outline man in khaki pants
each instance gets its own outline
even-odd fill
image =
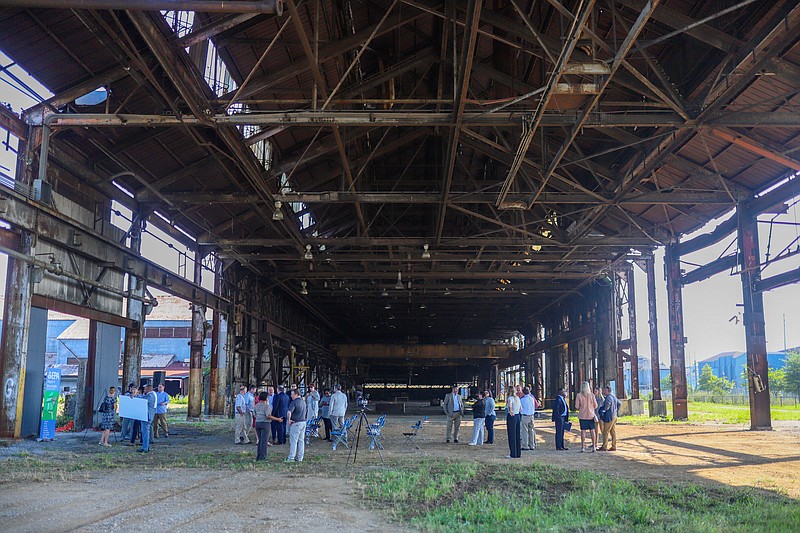
[[[622,403],[613,394],[610,387],[606,386],[604,389],[605,399],[603,404],[602,411],[609,412],[611,413],[611,421],[603,423],[603,444],[599,451],[616,451],[616,431],[615,426],[617,419],[617,413]],[[609,433],[611,437],[611,448],[608,447],[609,441]]]
[[[458,387],[454,386],[451,393],[447,394],[444,399],[443,408],[447,418],[446,442],[449,443],[452,435],[455,443],[459,443],[458,438],[463,408],[463,403],[458,393]]]

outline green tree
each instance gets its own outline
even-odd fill
[[[783,370],[784,374],[784,387],[783,391],[800,399],[800,354],[796,353],[790,353],[787,357],[785,366]]]
[[[734,386],[733,382],[723,377],[719,377],[713,374],[711,366],[707,364],[703,366],[699,377],[697,389],[703,391],[710,393],[712,401],[714,401],[718,398],[721,400],[724,395],[732,390]]]
[[[664,391],[671,391],[672,389],[672,383],[671,374],[668,374],[662,378],[661,379],[661,390]]]
[[[776,396],[782,393],[786,392],[786,374],[784,369],[780,369],[776,370],[771,368],[768,371],[768,381],[770,392]]]

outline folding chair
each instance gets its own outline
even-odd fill
[[[331,437],[333,437],[332,450],[336,450],[338,444],[342,444],[349,449],[348,438],[350,428],[353,422],[353,418],[345,419],[341,428],[333,429],[330,433]]]
[[[379,441],[384,438],[382,435],[381,431],[385,424],[386,416],[385,414],[377,419],[375,423],[369,425],[367,429],[367,434],[370,439],[370,444],[369,449],[375,449],[376,447],[379,449],[384,449],[382,445]]]
[[[419,437],[420,432],[424,427],[428,420],[427,415],[421,420],[417,421],[414,425],[410,426],[411,431],[402,433],[410,445],[413,445],[416,449],[420,449],[416,441]]]
[[[357,414],[352,416],[348,419],[350,423],[347,425],[348,433],[348,440],[354,441],[356,437],[355,433],[355,429],[354,427],[360,415]]]
[[[311,443],[311,439],[320,437],[318,431],[320,427],[321,417],[311,418],[307,423],[305,433],[305,442],[307,445]]]

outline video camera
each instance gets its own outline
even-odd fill
[[[358,407],[362,409],[366,409],[368,405],[370,396],[369,394],[365,394],[361,391],[356,391],[356,402]]]

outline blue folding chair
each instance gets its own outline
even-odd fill
[[[342,427],[334,429],[330,433],[331,437],[333,437],[332,450],[336,450],[338,444],[342,444],[349,449],[348,438],[350,428],[352,425],[353,421],[352,417],[344,420]]]
[[[312,438],[318,438],[319,436],[318,431],[320,427],[321,417],[311,418],[307,423],[305,433],[305,443],[310,444]]]
[[[355,433],[355,429],[354,427],[360,415],[356,414],[349,418],[349,425],[347,426],[348,430],[348,440],[354,441],[356,437]]]
[[[379,449],[384,449],[380,441],[383,437],[381,431],[385,424],[386,416],[385,414],[377,419],[375,423],[369,425],[367,429],[367,434],[370,439],[370,444],[369,449],[375,449],[376,447]]]
[[[411,431],[402,433],[404,437],[405,437],[409,444],[413,445],[416,449],[420,449],[416,441],[419,437],[421,431],[427,423],[428,419],[428,416],[426,416],[421,420],[417,421],[414,425],[410,426]]]

